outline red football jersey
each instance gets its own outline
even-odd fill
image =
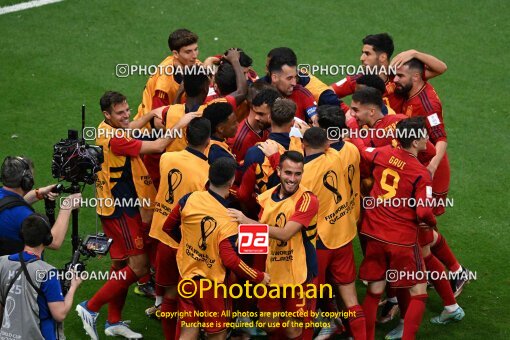
[[[402,149],[387,146],[380,148],[367,148],[361,152],[362,157],[375,165],[373,174],[374,178],[374,184],[369,197],[364,197],[365,212],[360,233],[384,242],[405,246],[411,246],[417,243],[419,222],[423,222],[432,227],[437,224],[433,212],[432,180],[428,171],[413,155]]]
[[[244,161],[245,156],[248,149],[253,146],[259,142],[263,142],[267,139],[269,134],[269,130],[265,130],[260,133],[255,132],[248,122],[246,118],[239,124],[235,137],[227,139],[227,144],[230,146],[232,153],[236,155],[236,160],[238,164],[242,165]]]
[[[317,105],[313,96],[310,91],[298,84],[294,88],[292,94],[288,98],[296,103],[297,107],[295,116],[305,121],[309,121],[309,118],[316,114],[316,109]]]
[[[404,101],[401,112],[409,117],[421,116],[426,117],[426,125],[430,140],[434,145],[439,141],[446,141],[447,139],[442,112],[442,105],[431,83],[425,82],[424,86],[416,94]]]

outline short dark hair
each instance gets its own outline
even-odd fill
[[[4,160],[1,167],[0,174],[0,179],[4,186],[11,188],[17,188],[21,187],[21,183],[24,173],[29,172],[29,176],[33,176],[33,162],[29,159],[24,157],[14,156],[7,156]]]
[[[355,101],[360,103],[364,105],[366,104],[370,104],[374,105],[378,107],[382,110],[383,105],[384,105],[382,97],[382,93],[378,90],[374,88],[370,87],[366,87],[355,92],[352,96],[352,101]]]
[[[233,112],[233,108],[229,103],[223,102],[217,102],[207,106],[203,112],[203,117],[208,119],[211,123],[211,133],[214,134],[218,126],[219,125],[227,121],[229,117]]]
[[[325,146],[326,145],[328,140],[326,131],[323,129],[319,127],[312,127],[308,129],[304,133],[303,137],[303,141],[307,144],[312,148],[317,149]]]
[[[264,81],[260,78],[249,86],[248,88],[248,92],[246,100],[250,103],[251,103],[254,97],[262,90],[268,88],[274,88],[273,86]]]
[[[414,140],[418,140],[422,138],[426,135],[426,127],[424,117],[412,117],[399,121],[396,126],[397,134],[397,138],[399,141],[402,148],[409,148]]]
[[[236,161],[230,157],[222,157],[215,160],[212,164],[209,169],[209,180],[211,184],[218,187],[222,187],[229,183],[235,176],[237,165]]]
[[[271,73],[281,71],[283,66],[287,65],[291,67],[293,66],[297,66],[297,58],[295,53],[289,48],[285,47],[282,47],[271,50],[268,55],[270,58],[268,66],[268,72]]]
[[[424,74],[425,68],[424,63],[416,58],[413,58],[410,60],[403,64],[406,65],[407,65],[409,69],[415,70],[419,72],[419,73],[423,75]]]
[[[243,67],[248,67],[252,66],[253,62],[252,58],[247,54],[240,48],[237,48],[237,51],[238,49],[240,55],[239,58],[240,65]],[[228,52],[228,50],[224,52],[224,54],[225,56]],[[228,61],[224,60],[221,61],[224,62],[228,63]]]
[[[389,60],[394,52],[394,45],[392,37],[387,33],[381,33],[379,34],[367,35],[362,41],[364,45],[371,45],[376,53],[386,53]]]
[[[289,123],[293,121],[295,114],[297,106],[292,100],[284,98],[278,98],[274,103],[271,109],[271,122],[277,126],[282,126]]]
[[[203,146],[208,140],[211,136],[211,124],[209,120],[203,117],[197,117],[192,119],[188,125],[186,131],[186,137],[188,144],[194,147]]]
[[[21,227],[21,231],[23,238],[24,244],[30,247],[36,247],[42,245],[47,237],[47,236],[51,231],[47,217],[39,213],[35,213],[30,215],[23,220]]]
[[[205,74],[201,72],[184,72],[183,79],[184,89],[188,97],[197,97],[201,92],[205,92],[206,87],[208,90],[209,82],[210,82],[209,77]]]
[[[102,111],[106,111],[109,113],[111,113],[114,105],[120,104],[126,102],[127,98],[122,94],[118,92],[112,91],[106,91],[100,99],[100,106]]]
[[[268,52],[267,57],[271,59],[275,58],[273,57],[279,58],[283,58],[287,59],[294,60],[294,63],[297,64],[297,57],[295,53],[291,48],[285,47],[277,47],[279,48],[274,48]]]
[[[233,66],[227,62],[222,62],[218,68],[214,76],[215,82],[219,89],[220,95],[226,95],[236,91],[237,87],[236,76]]]
[[[383,94],[386,92],[386,87],[384,82],[378,75],[366,74],[368,75],[363,75],[356,79],[356,83],[359,84],[374,88],[378,90]]]
[[[252,105],[255,106],[260,106],[264,104],[267,104],[271,109],[277,99],[281,97],[280,93],[274,87],[270,86],[265,88],[258,92],[256,96],[252,99]]]
[[[331,105],[322,105],[317,108],[318,118],[318,122],[319,126],[323,129],[327,129],[331,127],[337,127],[341,129],[345,129],[346,127],[345,119],[345,115],[339,106]]]
[[[169,35],[168,44],[170,51],[174,50],[179,51],[182,47],[194,44],[198,42],[198,36],[194,33],[186,29],[177,29]]]
[[[304,156],[300,153],[296,151],[286,151],[280,156],[280,160],[279,164],[280,168],[285,160],[289,160],[296,163],[303,163],[304,165]]]

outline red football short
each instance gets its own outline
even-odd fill
[[[437,169],[433,178],[433,182],[432,186],[433,190],[433,196],[436,202],[440,202],[438,206],[434,208],[434,213],[437,217],[441,215],[445,212],[446,198],[448,193],[450,180],[450,167],[448,157],[449,156],[445,155],[439,164]]]
[[[433,242],[434,238],[433,234],[434,228],[429,227],[425,228],[420,226],[418,229],[418,239],[420,247],[423,247]]]
[[[261,312],[300,312],[302,311],[308,316],[301,319],[304,323],[312,321],[311,312],[316,310],[316,298],[299,297],[299,291],[296,287],[294,297],[292,297],[292,288],[287,286],[285,294],[284,296],[283,288],[280,288],[279,298],[271,298],[267,296],[259,300],[258,307]],[[317,285],[318,280],[315,277],[311,282],[302,284],[304,293],[307,291],[307,285],[312,284]],[[316,292],[320,292],[319,288]]]
[[[155,278],[156,282],[159,286],[166,287],[170,286],[177,285],[179,276],[179,273],[177,265],[176,260],[177,249],[173,248],[162,242],[158,242],[156,254],[156,273]]]
[[[192,298],[184,298],[179,295],[179,311],[183,313],[185,316],[179,320],[179,326],[184,327],[186,323],[199,323],[201,328],[205,329],[206,333],[217,333],[222,331],[227,328],[227,324],[231,319],[225,315],[231,315],[231,300],[222,296],[222,289],[217,290],[219,293],[217,297],[214,296],[214,289],[210,289],[203,292],[202,298],[198,292]],[[196,312],[205,312],[212,313],[216,312],[218,316],[216,317],[200,317]],[[197,287],[200,285],[199,280],[194,280]]]
[[[345,285],[354,282],[356,278],[356,271],[352,241],[341,247],[336,249],[317,249],[318,267],[318,280],[319,284],[329,283]]]
[[[400,246],[382,242],[369,237],[367,237],[367,244],[365,256],[360,267],[359,278],[370,282],[386,280],[392,288],[405,288],[413,286],[417,284],[426,282],[426,275],[420,248],[417,244],[411,247]]]
[[[101,221],[103,230],[107,237],[113,239],[110,249],[110,256],[112,259],[119,260],[125,259],[130,256],[145,254],[144,245],[144,236],[142,222],[140,214],[138,212],[132,217],[123,212],[119,218],[107,218],[101,217]]]

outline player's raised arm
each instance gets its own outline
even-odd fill
[[[166,148],[175,138],[175,134],[168,134],[170,135],[163,137],[165,138],[160,138],[154,141],[142,141],[142,145],[140,150],[140,154],[162,153]],[[186,127],[192,119],[200,116],[200,113],[188,113],[183,116],[172,128],[173,130],[182,129]]]
[[[232,48],[227,51],[225,58],[232,66],[234,70],[236,77],[236,83],[237,87],[235,91],[229,94],[231,96],[235,98],[237,105],[240,105],[246,98],[248,90],[248,85],[241,65],[239,60],[240,54],[239,49]]]
[[[393,67],[398,68],[407,62],[414,58],[419,60],[424,63],[425,67],[425,79],[429,79],[433,78],[442,74],[447,71],[447,66],[444,62],[437,58],[429,54],[424,53],[416,50],[407,50],[396,55],[392,60],[390,66]]]
[[[153,110],[137,119],[130,122],[129,124],[129,128],[132,129],[139,129],[143,127],[153,119],[157,119],[161,120],[162,116],[162,112],[164,108],[167,108],[164,106]]]

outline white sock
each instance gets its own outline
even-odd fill
[[[457,303],[452,305],[446,306],[444,308],[448,313],[452,313],[459,308],[459,306]]]
[[[388,298],[387,301],[388,301],[395,304],[398,303],[397,297],[395,295],[394,297]]]
[[[155,301],[155,306],[157,306],[161,305],[163,300],[163,296],[156,296]]]
[[[462,266],[459,266],[459,269],[453,272],[455,274],[460,274],[461,273],[463,269]]]

